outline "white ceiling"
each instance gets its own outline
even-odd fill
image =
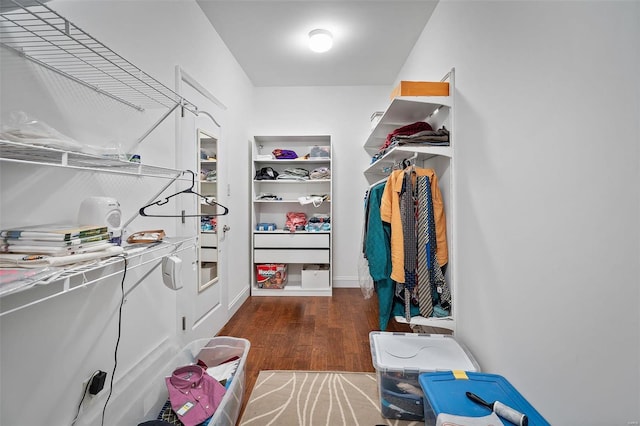
[[[397,75],[435,8],[438,0],[362,0],[358,1],[340,0],[296,0],[280,1],[262,0],[256,1],[234,0],[196,0],[201,8],[255,86],[319,86],[342,85],[392,85]],[[325,53],[314,53],[307,48],[307,34],[315,28],[325,28],[334,34],[334,48]]]

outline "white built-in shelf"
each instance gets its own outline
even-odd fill
[[[364,149],[371,155],[376,154],[383,145],[388,134],[399,127],[419,121],[423,121],[437,113],[436,111],[443,107],[452,107],[452,102],[449,96],[421,96],[419,97],[398,97],[394,98],[387,109],[383,114],[378,123],[370,134],[364,145]]]
[[[269,183],[288,184],[292,183],[296,184],[318,183],[327,182],[331,182],[331,179],[309,179],[305,180],[289,179],[267,179],[263,180],[254,180],[255,183]]]
[[[173,169],[146,165],[114,158],[84,153],[69,151],[37,145],[0,140],[0,161],[46,166],[50,166],[111,173],[144,176],[158,177],[174,179],[180,176],[183,172]]]
[[[329,234],[332,232],[330,231],[296,231],[292,232],[288,230],[284,229],[275,229],[277,230],[269,231],[258,231],[256,230],[252,233],[257,234],[283,234],[287,235],[292,234]]]
[[[411,319],[410,324],[415,325],[419,325],[431,327],[435,327],[442,328],[450,330],[455,331],[456,327],[456,321],[450,316],[438,318],[439,317],[432,317],[426,318],[422,316],[412,316]],[[394,316],[395,322],[407,324],[406,318],[399,316]]]
[[[301,205],[297,199],[285,199],[283,200],[256,200],[253,202],[258,203],[290,203],[297,204]],[[326,200],[321,203],[330,203],[331,201],[330,200]],[[311,203],[310,203],[308,204],[313,204]]]
[[[390,150],[364,170],[365,175],[385,176],[389,175],[392,167],[400,162],[404,159],[412,158],[420,162],[435,156],[442,156],[450,158],[453,156],[453,150],[451,146],[399,146]]]

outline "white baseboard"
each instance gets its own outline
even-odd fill
[[[359,281],[357,277],[347,276],[333,276],[333,288],[359,288]]]

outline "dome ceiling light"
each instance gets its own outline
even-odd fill
[[[309,47],[312,51],[320,53],[325,52],[331,49],[333,42],[332,38],[332,34],[328,30],[320,29],[313,29],[309,34]]]

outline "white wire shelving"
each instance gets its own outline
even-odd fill
[[[179,95],[106,46],[89,34],[44,4],[36,0],[3,0],[0,4],[0,45],[48,69],[138,110],[143,110],[148,107],[164,107],[172,109],[180,105],[192,111],[198,110],[195,106]]]
[[[147,165],[118,158],[63,150],[49,147],[23,143],[0,140],[0,161],[6,162],[23,163],[45,166],[51,166],[109,173],[177,179],[183,172],[174,169]]]
[[[124,270],[124,259],[128,261],[126,270],[130,271],[143,266],[154,268],[159,266],[163,258],[195,247],[195,237],[175,237],[167,238],[160,243],[152,244],[145,247],[125,246],[123,254],[66,267],[50,268],[44,268],[37,278],[20,282],[13,290],[0,295],[0,317],[4,316],[64,294],[91,286],[113,277],[122,277]],[[131,292],[140,282],[136,282],[126,292]]]

